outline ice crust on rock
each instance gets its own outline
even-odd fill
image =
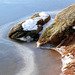
[[[40,14],[39,12],[39,17],[38,17],[31,19],[26,20],[23,24],[22,22],[22,26],[23,30],[27,31],[30,30],[28,31],[33,30],[37,30],[37,22],[42,19],[44,20],[49,17],[49,14],[45,12],[41,12]]]
[[[29,36],[26,37],[16,38],[22,41],[30,42],[34,39]]]
[[[44,20],[49,16],[49,14],[45,12],[41,12],[40,14],[39,12],[39,16]]]
[[[67,70],[65,68],[67,65],[69,63],[75,60],[75,59],[71,59],[74,57],[71,55],[67,56],[66,56],[60,60],[62,60],[63,67],[62,65],[62,71]]]
[[[37,24],[36,26],[37,20],[29,19],[27,20],[22,24],[23,30],[27,31],[30,30],[28,31],[33,30],[37,30]]]

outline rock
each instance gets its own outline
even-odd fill
[[[37,45],[38,47],[45,44],[50,43],[51,44],[55,44],[56,46],[57,47],[50,49],[53,50],[51,49],[58,51],[61,55],[62,67],[61,71],[61,75],[75,75],[75,4],[72,4],[72,5],[66,8],[57,14],[55,18],[55,21],[45,29],[43,33],[39,39],[37,43]]]
[[[38,13],[34,15],[28,19],[17,24],[12,27],[9,32],[8,36],[13,39],[17,39],[21,38],[23,41],[23,37],[25,41],[26,39],[26,37],[29,36],[34,39],[38,37],[39,33],[43,28],[43,25],[47,23],[51,18],[49,14],[44,12],[40,12],[42,13]]]
[[[60,12],[56,15],[55,20],[52,24],[47,27],[42,34],[37,43],[40,43],[36,45],[39,46],[40,46],[48,43],[57,45],[58,44],[66,38],[71,34],[73,34],[75,31],[75,4],[72,4],[72,5],[66,8]]]
[[[74,25],[75,25],[75,4],[72,4],[72,5],[66,8],[57,14],[55,18],[55,21],[64,22],[68,23],[66,24],[70,26],[71,24],[71,26]]]
[[[75,44],[75,31],[74,33],[70,35],[61,42],[57,47],[58,48],[60,48],[62,46],[67,46]]]

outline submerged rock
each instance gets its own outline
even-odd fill
[[[72,5],[66,8],[57,14],[55,18],[55,21],[50,25],[46,28],[41,36],[38,41],[39,45],[36,46],[40,46],[48,43],[53,44],[58,44],[63,40],[70,35],[72,35],[75,31],[75,27],[74,29],[75,25],[75,4],[72,4]]]
[[[38,13],[34,15],[30,18],[17,24],[12,27],[8,35],[10,38],[14,39],[18,39],[26,41],[27,39],[31,40],[29,39],[31,38],[35,39],[38,37],[39,33],[43,28],[43,25],[47,23],[51,18],[49,14],[44,12],[40,12],[42,13]],[[28,38],[26,37],[29,36],[30,38]]]

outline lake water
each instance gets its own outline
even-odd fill
[[[60,54],[55,51],[51,50],[45,49],[36,48],[36,42],[26,43],[24,42],[14,41],[8,38],[8,33],[11,27],[15,24],[28,18],[34,14],[38,12],[42,12],[43,11],[48,12],[51,16],[53,20],[55,16],[59,11],[60,11],[66,7],[74,3],[75,3],[75,1],[69,0],[62,1],[60,0],[0,0],[0,75],[59,75],[61,71],[61,68],[62,64],[61,66]]]

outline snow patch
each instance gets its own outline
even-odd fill
[[[75,29],[75,26],[71,27],[74,29]]]
[[[33,30],[37,30],[37,24],[36,26],[37,20],[29,19],[27,20],[22,24],[23,30],[27,31],[30,30],[28,31]]]
[[[28,31],[33,30],[37,30],[37,22],[42,19],[44,20],[48,18],[49,16],[49,14],[45,12],[41,12],[40,14],[39,12],[39,17],[38,17],[31,19],[26,20],[23,24],[22,22],[22,26],[23,30],[27,31],[30,30]]]
[[[62,60],[63,68],[62,66],[62,71],[66,70],[67,69],[63,69],[67,66],[67,64],[74,61],[75,59],[72,59],[71,56],[66,56],[60,60]]]
[[[37,41],[37,47],[41,46],[40,45],[39,41],[38,43]]]
[[[39,12],[39,16],[44,20],[48,18],[49,16],[49,14],[45,12],[41,12],[40,14]]]
[[[25,36],[27,37],[16,38],[22,41],[30,42],[34,39],[29,36]]]
[[[68,53],[68,57],[73,58],[73,54],[72,56],[71,53]]]
[[[61,46],[60,48],[56,48],[54,49],[62,55],[63,58],[64,55],[63,54],[65,51],[64,47],[66,46]]]

